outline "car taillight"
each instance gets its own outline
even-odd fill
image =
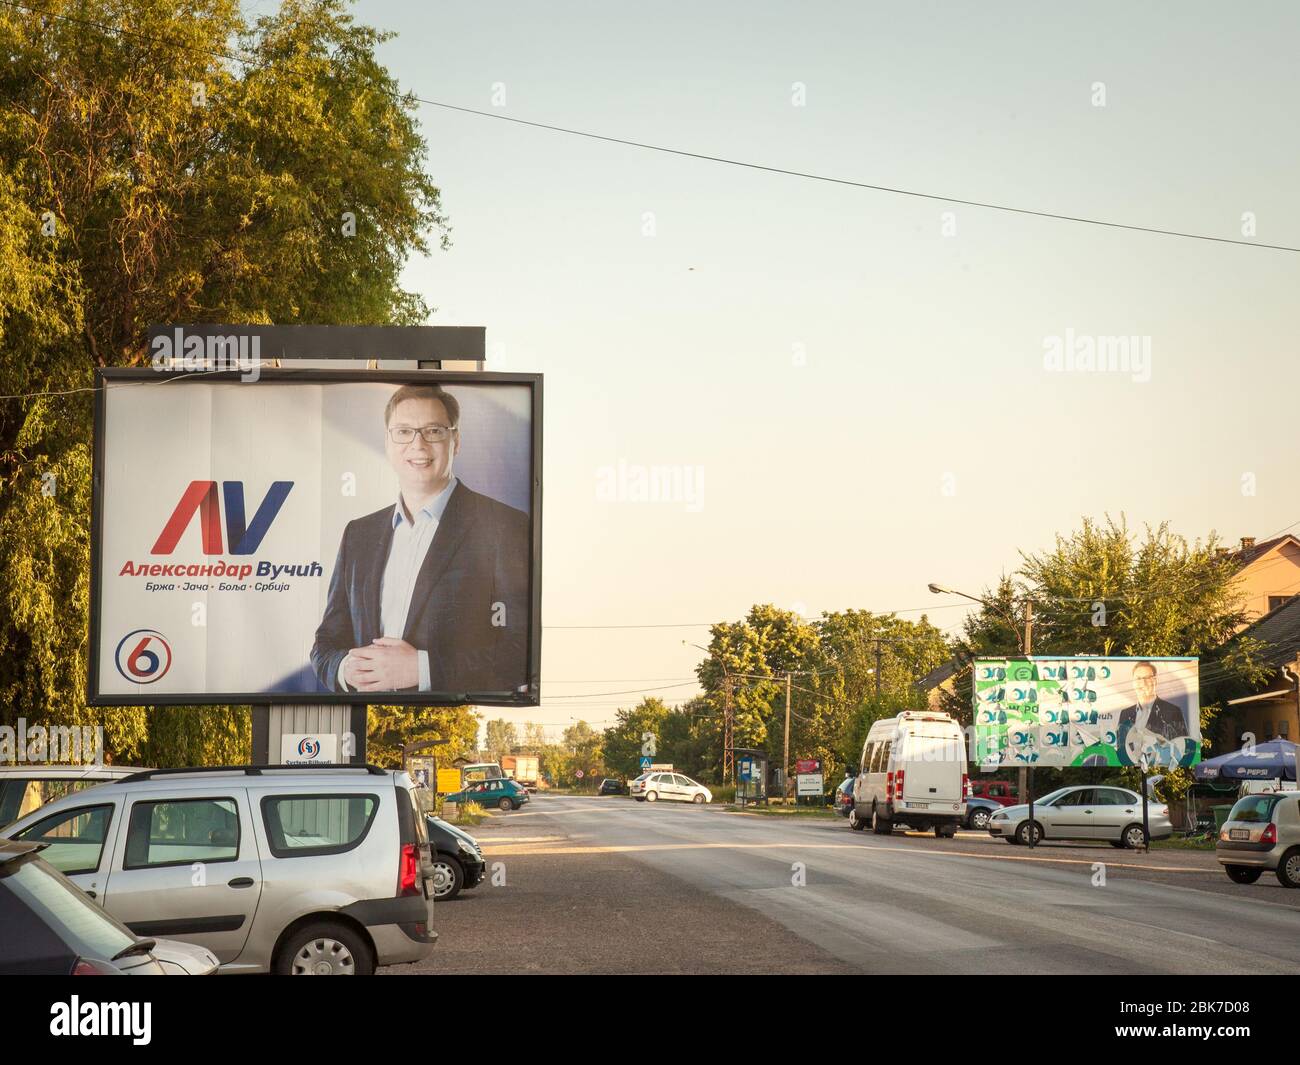
[[[418,844],[402,844],[399,865],[399,877],[398,892],[399,896],[419,895],[418,873],[419,865]]]
[[[896,771],[895,778],[896,798],[901,801],[904,794],[904,771],[900,769]]]
[[[888,771],[886,777],[886,801],[892,801],[894,792],[894,779],[895,775],[894,771]]]
[[[120,975],[117,969],[106,963],[83,959],[78,959],[70,975]]]
[[[1162,816],[1169,816],[1169,807],[1166,805],[1159,808],[1158,813]]]
[[[1260,843],[1277,844],[1277,836],[1276,825],[1270,822],[1265,828],[1260,838]]]
[[[968,774],[962,774],[962,793],[964,797],[971,797],[973,793],[972,790],[972,786]]]

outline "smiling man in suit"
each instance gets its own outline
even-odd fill
[[[1191,736],[1184,713],[1177,705],[1156,695],[1157,681],[1156,667],[1150,661],[1140,661],[1133,666],[1132,678],[1136,703],[1120,711],[1117,723],[1117,751],[1120,763],[1125,765],[1138,764],[1142,750],[1157,740],[1174,741]],[[1186,751],[1177,759],[1179,764],[1189,764],[1193,751],[1192,745],[1186,745]],[[1134,741],[1130,743],[1131,731]]]
[[[397,476],[399,492],[396,504],[350,522],[344,531],[324,613],[310,658],[321,685],[334,692],[511,693],[528,684],[527,641],[530,522],[526,514],[470,489],[454,475],[454,462],[461,446],[459,402],[437,385],[404,385],[391,396],[385,411],[386,455]]]

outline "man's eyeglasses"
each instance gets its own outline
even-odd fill
[[[396,444],[408,444],[412,442],[418,432],[424,441],[431,444],[443,442],[455,431],[455,427],[436,425],[431,425],[418,428],[404,426],[390,427],[387,431],[390,438]]]

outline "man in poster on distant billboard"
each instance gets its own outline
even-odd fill
[[[1118,712],[1116,749],[1121,764],[1138,765],[1143,754],[1148,752],[1148,761],[1154,763],[1157,759],[1152,756],[1162,746],[1169,746],[1173,752],[1172,763],[1190,765],[1199,743],[1199,729],[1194,730],[1189,726],[1186,713],[1178,705],[1157,695],[1158,673],[1156,664],[1143,660],[1135,663],[1132,669],[1132,686],[1135,702]]]
[[[460,404],[439,385],[407,385],[395,390],[384,411],[385,452],[398,484],[396,502],[346,524],[310,659],[319,683],[332,692],[501,692],[518,690],[527,683],[530,521],[525,513],[471,489],[455,475],[455,461],[461,447]]]

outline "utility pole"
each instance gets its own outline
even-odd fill
[[[875,638],[875,694],[879,699],[882,689],[882,642],[880,638]]]
[[[734,741],[732,695],[732,683],[730,675],[724,674],[723,684],[724,700],[724,746],[723,769],[724,784],[734,780]]]
[[[786,674],[785,721],[783,761],[783,789],[787,799],[789,795],[789,770],[790,766],[789,749],[792,688],[792,673],[787,669]]]

